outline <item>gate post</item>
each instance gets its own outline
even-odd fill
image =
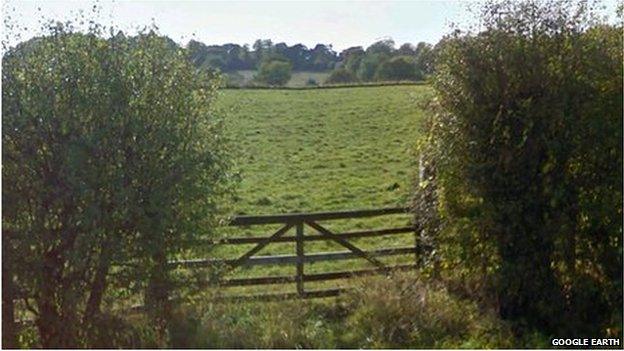
[[[296,252],[297,256],[296,273],[296,280],[297,292],[300,297],[304,297],[305,293],[304,288],[304,281],[303,277],[304,273],[304,252],[303,243],[304,245],[303,236],[304,236],[303,221],[297,222],[296,231]]]

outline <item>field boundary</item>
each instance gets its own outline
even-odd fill
[[[297,298],[314,298],[335,296],[345,290],[335,288],[323,290],[306,290],[304,283],[335,280],[375,274],[388,274],[394,271],[414,269],[418,266],[423,248],[416,230],[413,226],[364,230],[335,233],[317,222],[344,219],[352,219],[410,213],[408,207],[330,212],[300,213],[254,216],[238,216],[233,218],[228,225],[245,227],[256,225],[281,224],[282,226],[270,236],[258,237],[232,237],[209,243],[223,245],[256,244],[253,248],[238,257],[222,259],[204,258],[169,261],[170,269],[182,269],[218,267],[220,272],[216,281],[201,283],[202,287],[216,287],[220,288],[277,284],[296,284],[296,293],[264,293],[248,295],[220,295],[217,300],[263,300],[270,301]],[[414,233],[414,244],[408,246],[378,247],[363,251],[346,239]],[[362,259],[371,263],[374,268],[305,274],[305,263],[339,260]],[[292,275],[226,278],[232,271],[239,267],[249,267],[258,265],[295,265],[296,273]],[[304,243],[310,241],[329,241],[337,243],[347,250],[340,251],[305,253]],[[267,255],[255,255],[271,243],[295,242],[295,254]],[[388,265],[377,259],[381,256],[414,255],[414,263],[407,264]],[[306,229],[313,229],[316,233],[312,235],[306,235]],[[285,236],[292,229],[296,230],[294,236]]]
[[[226,86],[219,88],[222,90],[313,90],[332,89],[355,88],[367,88],[391,86],[421,86],[430,84],[426,81],[417,81],[411,82],[387,82],[373,83],[343,84],[310,86],[296,87],[292,87],[278,86],[274,87],[268,86]]]

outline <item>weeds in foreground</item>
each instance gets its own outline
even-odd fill
[[[265,303],[208,303],[200,308],[193,306],[179,310],[171,327],[171,346],[178,348],[465,348],[506,348],[514,346],[514,339],[509,327],[492,313],[481,311],[475,303],[453,296],[441,285],[423,279],[415,273],[404,273],[386,277],[372,277],[356,280],[354,289],[338,298],[319,301],[288,301]]]

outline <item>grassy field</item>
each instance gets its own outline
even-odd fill
[[[236,162],[241,178],[233,213],[257,215],[296,212],[365,209],[408,205],[415,169],[412,152],[423,112],[419,102],[429,100],[431,91],[428,86],[387,86],[298,91],[278,90],[222,90],[218,99],[218,108],[226,117],[226,130],[235,147]],[[386,228],[409,225],[410,221],[408,214],[366,219],[332,221],[323,224],[337,232],[362,229]],[[413,244],[413,233],[379,238],[358,239],[352,242],[363,248],[375,248]],[[307,272],[347,269],[367,267],[368,262],[360,260],[315,263]],[[292,271],[295,267],[264,266],[256,268],[239,269],[239,275],[255,275],[280,274]],[[278,226],[261,226],[228,230],[226,234],[235,236],[270,235]],[[341,251],[343,247],[331,242],[313,242],[306,245],[306,252]],[[294,244],[270,244],[260,255],[294,253]],[[251,247],[225,246],[212,253],[217,256],[232,257]],[[402,257],[387,257],[382,260],[388,263],[397,262]],[[314,230],[306,229],[310,235]]]
[[[356,209],[406,205],[413,177],[413,158],[410,154],[417,137],[417,129],[423,113],[417,102],[430,98],[428,86],[391,86],[384,87],[294,91],[240,90],[221,90],[217,105],[226,115],[226,127],[228,136],[233,139],[237,155],[237,165],[242,177],[235,210],[241,214],[262,214],[288,212]]]
[[[314,79],[318,85],[323,84],[329,75],[329,72],[293,72],[290,81],[286,85],[286,87],[306,87],[309,79]],[[243,70],[237,71],[230,74],[231,78],[231,82],[236,85],[246,85],[252,81],[256,71],[250,70]]]

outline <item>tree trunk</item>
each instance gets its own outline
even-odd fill
[[[2,247],[2,348],[7,349],[12,349],[17,348],[17,340],[16,335],[17,333],[14,312],[15,289],[10,264],[11,260],[9,255],[10,245],[9,239],[5,236],[4,244]]]
[[[75,305],[68,309],[67,302],[61,304],[61,295],[68,292],[62,292],[61,276],[63,264],[61,259],[57,258],[54,250],[50,250],[44,257],[44,266],[42,270],[42,277],[38,291],[37,302],[39,314],[36,324],[39,332],[42,347],[46,349],[65,348],[77,348],[77,340],[75,324]]]
[[[101,304],[102,299],[107,286],[107,282],[106,279],[110,268],[112,252],[109,248],[109,244],[105,244],[102,250],[102,253],[99,260],[97,269],[93,280],[91,284],[90,292],[87,304],[85,310],[85,322],[90,323],[100,314]]]

